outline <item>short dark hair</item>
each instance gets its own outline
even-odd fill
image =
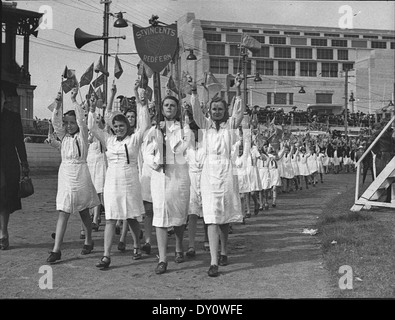
[[[168,95],[164,97],[161,104],[161,110],[163,110],[163,107],[165,100],[169,99],[174,101],[176,103],[177,107],[177,112],[175,116],[175,120],[176,120],[180,121],[181,113],[181,108],[179,102],[179,101],[176,97],[169,95]]]

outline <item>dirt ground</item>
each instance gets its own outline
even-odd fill
[[[278,298],[282,299],[329,298],[331,288],[327,271],[323,268],[319,239],[315,236],[301,233],[304,228],[315,228],[315,223],[324,208],[331,205],[331,201],[342,192],[352,192],[355,174],[325,175],[323,184],[296,192],[279,194],[277,206],[248,219],[246,225],[238,224],[233,225],[233,232],[229,237],[229,266],[220,267],[220,277],[209,278],[207,272],[210,262],[209,253],[203,250],[203,230],[201,220],[198,225],[196,257],[179,264],[174,262],[174,236],[170,236],[168,252],[168,271],[162,275],[155,274],[157,248],[154,242],[151,255],[144,255],[141,260],[132,260],[132,237],[128,234],[126,252],[122,253],[117,250],[119,235],[115,237],[111,267],[105,271],[98,270],[95,266],[103,254],[104,221],[97,232],[93,233],[95,248],[91,255],[80,256],[83,240],[79,240],[80,220],[77,215],[70,218],[62,249],[62,260],[52,266],[53,289],[40,289],[40,278],[49,274],[39,269],[47,265],[46,260],[53,244],[51,234],[55,229],[57,217],[55,205],[57,174],[34,172],[32,176],[36,194],[23,200],[23,210],[13,213],[10,222],[10,250],[0,252],[0,298],[5,299],[166,299],[190,299],[194,300],[217,299],[257,299]],[[184,243],[185,252],[188,246],[188,234],[186,231]]]

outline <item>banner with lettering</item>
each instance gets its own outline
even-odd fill
[[[134,25],[133,26],[133,31],[136,49],[138,54],[143,62],[149,66],[154,72],[161,72],[171,61],[176,50],[177,46],[177,24],[170,24],[172,25],[160,26],[152,26],[144,28]]]

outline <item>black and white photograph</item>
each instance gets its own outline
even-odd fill
[[[222,316],[250,319],[264,310],[264,301],[395,299],[395,1],[143,0],[74,0],[32,1],[2,1],[1,93],[0,278],[0,298],[5,306],[8,301],[100,300],[127,301],[146,318],[214,318]]]

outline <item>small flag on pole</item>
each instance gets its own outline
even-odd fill
[[[223,87],[222,85],[215,77],[211,72],[209,72],[206,74],[205,81],[205,87],[211,92],[213,92],[218,93]]]
[[[105,70],[104,66],[102,62],[101,55],[99,59],[99,60],[96,65],[94,71],[97,73],[101,72],[101,73],[106,75],[107,77],[109,76],[109,72]]]
[[[62,88],[65,93],[68,93],[72,88],[77,87],[78,87],[78,82],[76,78],[75,71],[76,70],[68,69],[64,71],[67,73],[67,77],[66,80],[62,81]]]
[[[119,59],[117,55],[115,57],[114,75],[117,79],[119,79],[123,72],[123,70]]]
[[[80,82],[79,84],[80,88],[86,85],[90,84],[91,80],[92,82],[94,68],[94,64],[93,62],[90,66],[81,77]]]
[[[228,74],[226,78],[226,84],[227,86],[226,91],[228,92],[230,89],[230,87],[233,87],[235,83],[235,76],[234,76],[230,74]]]
[[[95,79],[92,83],[92,85],[95,89],[96,88],[103,84],[104,82],[104,74],[100,74],[100,76]]]

